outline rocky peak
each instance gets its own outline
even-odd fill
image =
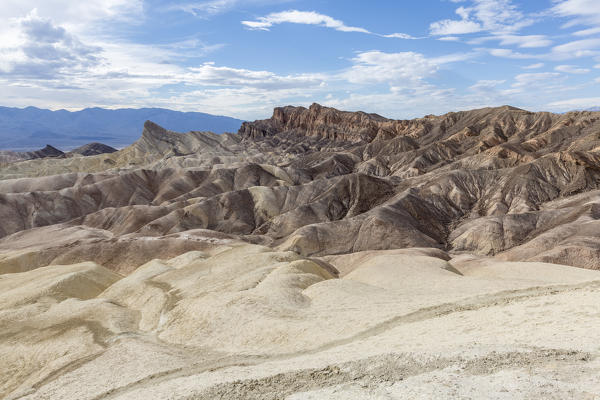
[[[309,108],[289,106],[275,108],[271,118],[243,123],[238,133],[244,139],[253,139],[280,136],[310,137],[350,143],[368,143],[380,140],[388,140],[400,136],[418,140],[421,145],[427,145],[452,138],[459,145],[472,146],[474,141],[479,143],[482,150],[494,145],[505,142],[517,132],[529,135],[546,131],[558,122],[553,130],[567,128],[573,124],[578,126],[590,124],[598,118],[596,113],[577,112],[560,115],[542,112],[534,113],[514,107],[508,106],[493,107],[456,112],[451,112],[440,116],[431,115],[409,120],[398,120],[388,119],[376,114],[342,111],[314,103]],[[543,144],[541,139],[535,139],[540,143],[530,143],[532,149]],[[473,138],[466,143],[459,138],[464,136]]]
[[[132,145],[133,149],[141,154],[167,156],[174,156],[187,155],[201,151],[207,152],[214,151],[225,151],[222,147],[222,143],[227,142],[234,135],[223,134],[219,135],[211,132],[205,132],[193,131],[186,133],[180,133],[168,130],[157,124],[151,121],[146,121],[143,130],[141,138]]]
[[[54,157],[59,157],[65,154],[60,150],[48,144],[42,149],[34,152],[33,153],[37,156],[31,158],[35,158]]]
[[[89,156],[101,154],[113,153],[118,150],[102,143],[94,142],[79,147],[65,154],[69,157],[78,156]]]
[[[186,138],[186,134],[169,131],[161,126],[149,120],[145,122],[141,137],[138,141],[134,143],[134,147],[141,152],[148,154],[163,154],[161,155],[174,154],[176,155],[189,153],[189,151],[182,149],[186,147],[185,142],[190,138]]]
[[[259,138],[272,136],[280,134],[292,134],[302,136],[311,136],[351,142],[370,142],[376,137],[381,127],[391,121],[376,114],[369,114],[362,112],[353,112],[341,111],[314,103],[309,108],[289,106],[275,108],[272,117],[269,119],[243,123],[238,133],[244,138]]]

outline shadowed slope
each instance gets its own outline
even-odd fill
[[[430,116],[408,121],[390,120],[374,114],[344,112],[314,104],[310,108],[286,107],[275,109],[272,119],[244,123],[238,135],[197,132],[182,134],[168,131],[151,122],[146,122],[141,138],[129,147],[113,153],[81,158],[35,160],[0,168],[0,176],[44,176],[39,178],[0,181],[0,214],[5,222],[0,228],[0,236],[57,223],[103,229],[114,235],[138,234],[155,237],[198,229],[214,230],[249,241],[292,250],[308,255],[325,255],[377,249],[427,247],[505,257],[514,261],[523,257],[598,269],[599,236],[594,233],[598,217],[596,196],[569,203],[561,201],[583,193],[594,193],[600,186],[600,113],[578,112],[563,114],[533,113],[507,106]],[[46,176],[67,170],[73,173]]]

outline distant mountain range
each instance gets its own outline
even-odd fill
[[[45,158],[68,158],[82,156],[89,156],[116,152],[118,150],[110,146],[100,143],[89,143],[76,148],[68,152],[64,152],[50,145],[46,145],[43,149],[32,151],[22,151],[22,152],[7,150],[0,150],[0,164],[4,164],[22,161]]]
[[[89,108],[74,112],[63,110],[53,111],[34,107],[18,108],[0,107],[0,150],[31,150],[41,148],[48,144],[68,150],[92,142],[101,142],[114,147],[122,147],[130,144],[139,138],[145,121],[150,120],[170,130],[181,132],[196,131],[210,131],[215,133],[236,132],[243,121],[234,118],[195,112],[182,112],[158,108],[126,109],[117,109]]]

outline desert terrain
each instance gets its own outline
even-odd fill
[[[473,110],[409,120],[391,120],[375,114],[341,111],[314,104],[309,107],[277,107],[270,119],[244,123],[238,133],[172,132],[148,120],[136,142],[122,150],[69,156],[6,156],[0,166],[0,396],[9,399],[454,399],[600,399],[600,112],[534,113],[508,106]]]

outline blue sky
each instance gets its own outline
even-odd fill
[[[564,111],[600,105],[600,0],[376,0],[372,1],[236,0],[43,0],[3,0],[0,12],[0,105],[22,107],[31,105],[44,108],[73,110],[88,107],[162,107],[186,111],[198,111],[250,119],[268,117],[275,105],[308,105],[315,102],[343,109],[376,112],[392,118],[409,118],[452,111],[507,104],[532,110]]]

